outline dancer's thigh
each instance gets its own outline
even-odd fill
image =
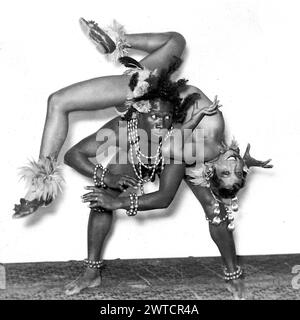
[[[109,76],[96,78],[77,83],[69,86],[58,91],[53,95],[58,103],[64,105],[64,111],[74,111],[97,110],[106,108],[124,103],[129,92],[129,76],[123,75],[117,76]]]

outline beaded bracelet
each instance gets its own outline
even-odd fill
[[[238,265],[236,271],[232,272],[227,272],[224,268],[224,278],[226,281],[233,280],[240,278],[242,276],[243,272],[242,268],[239,266]]]
[[[101,269],[103,266],[103,260],[95,261],[86,259],[82,262],[84,262],[84,265],[90,268],[95,269]]]
[[[109,171],[108,169],[103,167],[101,164],[97,164],[94,169],[93,177],[94,183],[96,187],[106,188],[107,186],[104,182],[104,178],[106,173]],[[100,167],[102,170],[100,181],[97,177],[97,172]]]
[[[126,211],[126,214],[129,216],[135,216],[137,214],[138,210],[138,195],[135,193],[131,193],[129,194],[130,200],[130,206],[129,210]]]

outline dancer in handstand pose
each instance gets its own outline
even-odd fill
[[[189,114],[181,128],[196,128],[204,129],[204,158],[202,164],[187,169],[188,175],[186,180],[200,202],[209,221],[210,232],[219,249],[226,268],[225,277],[233,290],[241,297],[244,293],[241,278],[241,268],[237,265],[235,249],[232,233],[233,225],[232,221],[233,217],[232,213],[237,207],[236,194],[243,185],[246,177],[246,165],[269,167],[268,162],[260,162],[250,157],[248,150],[243,160],[239,155],[239,149],[234,145],[226,146],[224,135],[224,122],[221,112],[215,112],[214,106],[217,106],[217,100],[214,104],[197,88],[190,86],[181,87],[180,99],[191,97],[186,100],[186,105],[194,102],[195,98],[201,96],[190,110]],[[126,75],[100,78],[94,79],[65,88],[50,96],[48,103],[48,110],[40,155],[40,162],[46,161],[56,164],[55,160],[66,137],[68,125],[68,112],[82,110],[94,110],[123,104],[129,96],[133,94],[128,85],[132,79],[133,73]],[[116,47],[130,47],[151,52],[148,56],[141,61],[141,65],[150,70],[157,69],[158,75],[164,67],[169,66],[174,55],[180,57],[185,45],[184,37],[177,33],[127,35],[119,31],[119,39],[115,42],[93,22],[87,22],[82,19],[81,23],[87,34],[100,49],[106,53],[116,52]],[[128,178],[128,174],[124,175],[123,172],[117,175],[107,174],[105,182],[113,188],[117,186],[132,187],[137,181]],[[17,208],[16,215],[25,215],[36,210],[41,204],[45,204],[48,194],[44,198],[35,198],[32,203],[38,202],[36,206],[27,201],[23,206]],[[97,201],[93,201],[93,205],[112,210],[107,205],[113,203],[104,198],[102,190],[94,189],[92,197],[98,197]],[[182,148],[176,148],[167,141],[163,145],[163,153],[171,155],[175,158],[182,157]],[[70,159],[78,147],[66,155],[66,162],[71,164]],[[77,283],[70,292],[77,292],[82,286]],[[105,127],[116,129],[114,119]],[[96,177],[100,178],[105,170],[99,169],[96,173]],[[189,144],[185,143],[185,148],[194,147],[195,139]],[[89,258],[88,265],[92,265],[91,261],[97,257]],[[202,118],[206,113],[212,116]],[[87,200],[97,200],[95,198],[85,198]],[[53,141],[54,131],[57,138]],[[140,79],[144,78],[141,72]],[[88,172],[91,176],[91,168]],[[208,106],[212,106],[211,111]]]

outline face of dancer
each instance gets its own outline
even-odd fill
[[[211,180],[211,184],[217,191],[220,196],[224,198],[233,198],[237,193],[245,184],[245,178],[243,170],[244,164],[243,160],[237,152],[233,150],[229,150],[219,156],[218,160],[214,163],[215,169],[215,175]]]
[[[164,101],[157,99],[151,102],[152,107],[150,113],[139,113],[139,128],[141,128],[147,133],[149,140],[152,137],[163,137],[167,132],[167,130],[171,128],[173,119],[173,110],[172,105],[168,102]]]

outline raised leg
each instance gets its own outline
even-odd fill
[[[97,78],[77,83],[62,89],[49,96],[45,125],[40,150],[40,157],[51,156],[57,157],[66,138],[68,131],[68,113],[75,111],[87,111],[104,109],[113,106],[123,104],[128,94],[128,83],[129,77],[124,75],[119,76],[114,76]],[[127,41],[133,48],[150,52],[141,62],[148,68],[151,69],[157,68],[158,69],[167,68],[173,56],[181,56],[185,46],[185,40],[180,34],[173,32],[167,32],[169,33],[126,35]]]

